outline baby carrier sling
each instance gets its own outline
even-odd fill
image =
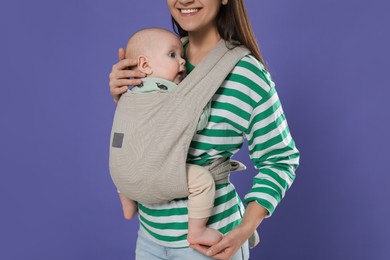
[[[228,46],[224,40],[220,40],[218,44],[180,84],[177,88],[169,92],[141,94],[128,91],[121,96],[118,102],[114,117],[111,135],[109,164],[111,177],[118,190],[130,199],[147,204],[163,203],[178,198],[188,197],[189,192],[187,183],[186,164],[187,154],[191,140],[195,133],[198,121],[203,109],[241,58],[249,54],[249,50],[241,46],[236,47]],[[226,182],[230,171],[240,167],[239,163],[221,158],[209,166],[209,170],[217,183]]]

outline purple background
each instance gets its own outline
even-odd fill
[[[115,107],[108,89],[108,75],[117,58],[117,47],[124,46],[129,35],[141,27],[157,26],[170,28],[169,14],[165,1],[41,0],[15,0],[0,3],[0,84],[1,88],[0,101],[1,130],[0,141],[0,259],[14,260],[35,259],[43,260],[56,259],[133,259],[138,221],[123,221],[119,201],[108,171],[108,149],[110,128]],[[246,1],[252,23],[263,53],[281,97],[291,130],[302,155],[301,163],[296,180],[272,218],[265,220],[259,229],[263,241],[259,247],[251,251],[252,259],[317,259],[365,259],[390,260],[389,189],[389,104],[389,17],[390,5],[387,1],[337,0],[319,1],[305,0],[255,1]],[[249,189],[254,173],[252,169],[232,176],[233,181],[242,196]],[[244,147],[237,158],[250,164]]]

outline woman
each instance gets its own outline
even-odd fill
[[[217,185],[213,215],[208,222],[210,227],[217,229],[224,234],[223,240],[209,248],[201,245],[188,245],[186,240],[187,232],[187,200],[182,199],[159,205],[139,205],[140,228],[136,252],[137,259],[211,259],[248,259],[247,241],[265,217],[270,216],[294,180],[299,158],[299,153],[291,136],[274,85],[265,66],[248,20],[244,0],[167,0],[173,23],[180,36],[189,36],[189,41],[185,48],[185,56],[189,73],[216,45],[221,38],[235,45],[242,44],[253,53],[243,58],[231,72],[213,97],[211,115],[207,127],[195,135],[191,144],[188,156],[188,162],[200,165],[208,164],[223,156],[230,157],[238,151],[243,144],[244,136],[248,139],[250,157],[259,172],[254,178],[253,186],[245,197],[246,209],[244,214],[243,206],[232,184]],[[129,85],[137,85],[142,82],[136,78],[146,76],[126,68],[135,65],[135,61],[124,59],[124,49],[119,49],[120,61],[114,65],[110,77],[110,91],[116,102]],[[129,218],[128,211],[128,200],[120,195],[125,218]]]

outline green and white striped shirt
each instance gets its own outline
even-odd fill
[[[245,202],[256,201],[268,210],[270,216],[292,183],[295,177],[295,170],[298,166],[299,160],[299,153],[290,134],[280,101],[269,73],[265,69],[263,65],[252,56],[248,55],[240,60],[213,97],[211,107],[211,115],[206,128],[196,134],[193,139],[188,154],[188,162],[199,165],[208,164],[220,157],[226,156],[231,157],[241,148],[246,137],[248,142],[250,157],[259,173],[254,177],[253,186],[245,197]],[[139,218],[141,227],[152,240],[161,245],[171,247],[188,247],[187,236],[188,220],[187,199],[179,199],[167,203],[156,205],[139,205]],[[208,222],[208,226],[226,234],[239,224],[244,212],[244,207],[233,185],[229,184],[216,185],[216,195],[213,212]],[[187,68],[191,71],[191,65],[187,63]]]

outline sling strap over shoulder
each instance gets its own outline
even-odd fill
[[[217,45],[173,91],[162,93],[154,93],[142,94],[129,91],[122,95],[117,105],[112,128],[110,147],[110,173],[113,181],[119,191],[132,200],[147,204],[163,203],[174,199],[187,197],[189,193],[187,185],[186,162],[187,154],[191,140],[196,130],[197,123],[203,109],[240,59],[250,52],[242,46],[231,48],[226,46],[225,41],[221,40]]]

